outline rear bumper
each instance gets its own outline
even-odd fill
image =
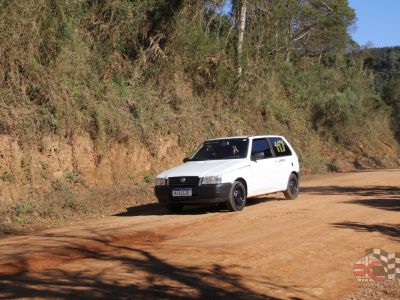
[[[174,203],[191,204],[217,203],[228,201],[229,195],[232,185],[231,183],[221,183],[223,184],[209,185],[204,185],[200,186],[192,187],[192,196],[188,197],[172,197],[172,189],[180,187],[159,186],[155,186],[154,191],[159,203],[168,204]]]

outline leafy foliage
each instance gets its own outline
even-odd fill
[[[365,65],[373,71],[374,75],[374,85],[376,90],[381,96],[385,103],[391,107],[392,113],[392,126],[399,141],[400,139],[400,47],[388,47],[384,48],[376,48],[368,50],[368,56],[365,60]]]
[[[385,48],[374,48],[368,50],[368,56],[365,60],[365,65],[370,68],[374,71],[375,79],[375,86],[378,92],[382,93],[387,83],[391,82],[389,81],[400,79],[400,47],[387,47]]]

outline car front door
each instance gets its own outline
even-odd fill
[[[275,158],[273,157],[273,153],[269,144],[266,138],[260,138],[252,140],[251,151],[251,162],[250,166],[251,170],[251,179],[248,185],[248,195],[258,195],[277,190],[277,183],[274,169],[276,168]]]

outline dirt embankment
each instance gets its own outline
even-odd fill
[[[271,195],[251,200],[242,212],[230,213],[213,208],[190,209],[179,215],[170,215],[160,206],[152,204],[129,208],[116,216],[82,222],[72,226],[62,226],[28,235],[0,239],[0,297],[13,298],[33,297],[67,299],[77,297],[96,298],[171,299],[339,299],[363,286],[353,275],[354,264],[370,248],[378,248],[391,253],[400,252],[400,226],[399,222],[400,202],[400,170],[386,170],[333,175],[303,181],[301,197],[293,201],[284,201],[281,194]]]
[[[185,156],[182,150],[178,145],[178,137],[174,135],[168,135],[157,138],[158,144],[154,146],[154,153],[149,152],[149,148],[140,143],[121,144],[115,143],[101,150],[89,136],[79,136],[67,140],[56,136],[46,136],[39,144],[28,146],[21,146],[16,139],[9,136],[0,136],[0,205],[26,199],[29,191],[33,189],[41,191],[56,189],[69,184],[88,189],[111,186],[115,184],[122,184],[143,181],[146,176],[151,179],[154,174],[170,165],[177,164]]]

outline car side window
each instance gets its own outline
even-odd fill
[[[270,141],[276,156],[279,157],[292,155],[292,153],[290,149],[283,139],[281,138],[269,138],[269,142]]]
[[[258,159],[271,158],[273,155],[269,144],[265,138],[261,138],[263,139],[256,139],[252,141],[252,145],[251,156],[252,159]]]

